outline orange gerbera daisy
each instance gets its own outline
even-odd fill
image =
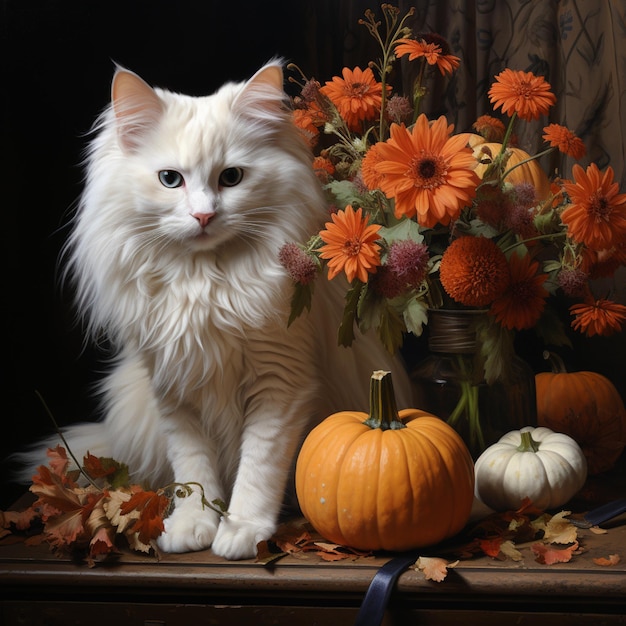
[[[355,210],[349,204],[345,210],[332,214],[332,221],[325,224],[326,230],[320,231],[320,236],[326,245],[319,247],[320,257],[328,260],[328,280],[332,279],[344,269],[349,282],[357,278],[364,283],[368,281],[368,273],[375,273],[380,265],[380,245],[376,242],[379,238],[378,232],[381,226],[374,224],[368,225],[368,217],[363,215],[362,207]]]
[[[440,266],[440,281],[446,292],[455,300],[466,306],[485,306],[492,302],[494,298],[503,292],[509,282],[509,269],[505,255],[493,240],[485,237],[464,236],[453,241],[443,254]]]
[[[416,215],[421,226],[432,227],[438,223],[446,225],[458,217],[462,208],[470,203],[476,192],[480,179],[474,170],[476,163],[472,150],[467,145],[469,133],[452,134],[453,126],[449,126],[445,117],[441,116],[431,124],[425,114],[421,114],[411,131],[403,125],[392,124],[390,131],[391,138],[377,147],[381,160],[376,166],[376,170],[385,177],[378,184],[388,198],[395,198],[395,214],[398,218],[405,216],[410,218]]]
[[[377,171],[377,166],[381,160],[381,156],[378,147],[382,144],[378,143],[371,146],[362,160],[361,165],[361,176],[368,189],[371,190],[378,188],[384,175]]]
[[[449,54],[444,54],[441,46],[434,42],[428,42],[424,39],[416,40],[403,38],[398,40],[395,48],[395,52],[398,57],[409,55],[409,62],[418,58],[424,58],[429,65],[436,65],[440,71],[442,75],[450,74],[459,67],[460,61],[459,57]]]
[[[556,103],[556,96],[550,91],[551,85],[541,76],[536,76],[531,72],[516,71],[507,68],[495,77],[496,81],[490,88],[488,93],[491,102],[495,108],[501,107],[503,112],[510,116],[514,113],[522,119],[529,121],[534,120],[547,113],[550,107]]]
[[[571,325],[574,329],[584,333],[590,337],[594,335],[608,336],[616,332],[620,332],[626,320],[626,306],[604,299],[600,299],[585,303],[572,305],[569,310],[575,317]]]
[[[497,118],[487,115],[482,115],[476,119],[473,125],[474,130],[483,137],[488,142],[502,142],[505,136],[506,128],[503,122]]]
[[[551,147],[558,148],[560,152],[568,155],[577,160],[582,158],[586,152],[586,148],[582,140],[572,131],[562,125],[553,123],[545,127],[543,138],[546,142],[549,142]]]
[[[330,99],[349,128],[354,131],[360,130],[361,121],[374,119],[379,113],[382,105],[382,83],[376,81],[372,71],[369,67],[362,71],[358,66],[352,70],[344,66],[342,73],[343,78],[335,77],[320,88],[320,92]]]
[[[490,312],[503,327],[516,330],[528,329],[534,326],[539,319],[543,311],[548,293],[543,284],[548,278],[547,274],[537,274],[539,264],[526,254],[513,253],[509,259],[510,281],[503,293],[492,302]]]
[[[563,186],[572,203],[561,213],[561,221],[568,226],[568,235],[576,241],[583,243],[593,250],[601,250],[610,248],[626,241],[626,194],[619,194],[619,184],[613,181],[614,171],[609,165],[603,175],[595,163],[591,163],[586,170],[576,163],[571,170],[575,182],[564,182]]]

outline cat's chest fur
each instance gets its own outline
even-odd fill
[[[264,356],[264,347],[260,348],[258,342],[270,338],[277,346],[288,341],[285,304],[279,286],[287,287],[286,279],[278,274],[278,268],[266,260],[265,272],[270,275],[276,273],[274,284],[269,286],[266,279],[249,271],[248,263],[239,263],[231,257],[226,268],[218,268],[215,253],[191,254],[184,258],[184,251],[179,251],[176,260],[163,261],[151,271],[145,271],[132,281],[119,282],[109,297],[116,303],[114,324],[118,331],[118,340],[127,350],[135,352],[144,362],[160,395],[174,402],[184,401],[203,408],[211,403],[215,409],[216,399],[213,390],[220,384],[242,389],[249,383]],[[264,261],[258,256],[255,266],[260,271]]]

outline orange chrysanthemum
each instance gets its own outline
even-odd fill
[[[345,210],[332,214],[332,221],[325,224],[326,230],[320,231],[320,237],[326,244],[319,248],[320,257],[328,260],[328,280],[332,279],[343,270],[351,283],[356,277],[362,282],[367,282],[369,273],[375,273],[380,265],[380,247],[378,243],[380,225],[374,224],[368,225],[368,217],[363,215],[362,207],[355,211],[352,206],[347,206]]]
[[[424,58],[429,65],[436,65],[440,71],[442,75],[450,74],[459,67],[460,61],[459,57],[449,54],[444,54],[441,46],[433,42],[428,42],[423,39],[417,40],[403,38],[398,40],[395,48],[395,52],[398,57],[409,55],[409,62],[418,58]]]
[[[497,118],[489,115],[482,115],[476,119],[473,125],[474,130],[483,137],[488,142],[502,142],[505,136],[506,128],[503,122]]]
[[[358,66],[352,70],[344,66],[342,73],[343,78],[335,77],[320,88],[320,92],[330,99],[349,128],[354,131],[360,130],[361,121],[374,119],[379,113],[382,105],[382,83],[376,81],[373,72],[369,67],[362,71]]]
[[[333,163],[328,158],[321,156],[316,156],[313,161],[313,167],[314,171],[321,170],[332,176],[335,172],[335,167]]]
[[[318,108],[296,108],[293,113],[294,124],[300,129],[310,145],[314,146],[319,136],[320,119],[318,116],[322,113]]]
[[[572,305],[569,310],[575,317],[571,325],[574,329],[584,333],[590,337],[594,335],[608,336],[621,331],[626,319],[626,306],[604,299],[600,299],[592,302]]]
[[[467,145],[469,134],[450,135],[454,126],[448,126],[446,118],[442,116],[431,124],[425,115],[421,113],[411,131],[403,125],[392,125],[390,130],[391,136],[387,142],[379,144],[380,162],[376,167],[377,171],[384,176],[378,185],[388,198],[395,198],[395,215],[399,218],[416,216],[421,226],[432,227],[438,223],[446,225],[459,216],[461,209],[469,204],[475,195],[480,179],[474,170],[476,162],[471,149]]]
[[[567,225],[569,236],[576,241],[583,243],[593,250],[609,249],[626,241],[626,194],[619,194],[619,184],[613,181],[613,169],[609,166],[603,175],[595,163],[591,163],[586,170],[576,163],[571,170],[575,182],[564,182],[563,186],[572,203],[561,214],[561,221]]]
[[[372,190],[378,188],[384,175],[377,171],[377,166],[381,160],[380,150],[377,148],[382,144],[378,143],[371,146],[362,160],[361,165],[361,176],[364,183],[369,190]]]
[[[572,131],[562,125],[553,123],[544,128],[543,139],[553,147],[558,148],[559,151],[570,156],[575,159],[580,159],[586,154],[586,148],[582,140]]]
[[[534,326],[539,319],[544,309],[546,300],[549,294],[543,285],[547,278],[547,274],[537,274],[539,264],[527,255],[514,253],[509,259],[510,281],[503,293],[492,302],[490,312],[503,327],[516,330],[528,329]]]
[[[536,76],[531,72],[515,71],[507,68],[495,77],[495,81],[490,88],[488,94],[491,102],[495,108],[501,107],[503,112],[510,116],[514,113],[522,119],[529,121],[534,120],[547,113],[550,107],[556,103],[556,97],[550,90],[550,85],[542,76]]]
[[[485,237],[464,236],[454,240],[445,251],[442,257],[440,267],[440,281],[446,292],[456,301],[467,306],[485,306],[489,304],[507,287],[509,280],[509,269],[505,255],[495,242]]]

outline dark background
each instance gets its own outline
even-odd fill
[[[2,140],[3,286],[4,364],[2,377],[2,434],[0,438],[1,477],[0,509],[6,508],[25,488],[9,483],[8,454],[52,430],[51,422],[35,392],[39,392],[60,424],[83,420],[95,412],[90,389],[98,377],[98,354],[83,342],[83,332],[75,325],[71,293],[59,285],[58,258],[67,234],[67,222],[83,181],[80,163],[87,133],[97,114],[107,105],[115,62],[138,73],[149,83],[193,95],[207,95],[229,80],[245,80],[275,55],[297,63],[306,73],[329,78],[341,70],[345,54],[367,35],[357,22],[367,3],[332,0],[252,0],[235,2],[210,0],[111,0],[4,0],[0,19],[2,78]]]
[[[82,330],[74,323],[71,292],[60,287],[57,265],[73,203],[80,193],[82,172],[79,164],[87,130],[107,102],[115,62],[137,72],[151,84],[195,95],[210,94],[225,81],[246,79],[271,57],[280,56],[299,65],[307,73],[327,81],[345,65],[357,65],[374,56],[364,56],[364,49],[372,46],[368,34],[357,22],[367,7],[376,8],[377,2],[322,0],[179,1],[5,0],[2,10],[2,146],[3,284],[4,364],[2,378],[2,434],[0,438],[1,477],[0,509],[8,507],[26,488],[10,483],[6,455],[52,430],[51,422],[35,392],[39,392],[60,424],[86,419],[95,413],[90,389],[98,377],[98,353],[84,343]],[[626,394],[621,356],[625,353],[623,335],[616,339],[574,337],[576,351],[565,351],[566,360],[575,369],[591,369],[605,374]],[[521,337],[520,350],[537,370],[545,368],[540,359],[540,347],[529,337]]]

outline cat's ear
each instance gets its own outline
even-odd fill
[[[270,63],[262,68],[249,80],[248,85],[252,84],[261,85],[267,85],[281,91],[283,90],[283,84],[284,80],[282,66],[276,63]]]
[[[119,140],[123,149],[133,151],[139,144],[143,135],[159,121],[163,111],[162,102],[151,86],[134,73],[119,67],[115,73],[112,83],[111,94],[112,105],[118,131]]]
[[[280,111],[284,109],[286,96],[283,86],[283,74],[282,65],[277,61],[272,61],[264,66],[245,83],[233,102],[233,109],[244,116],[254,118],[259,117],[269,119],[280,117]]]

